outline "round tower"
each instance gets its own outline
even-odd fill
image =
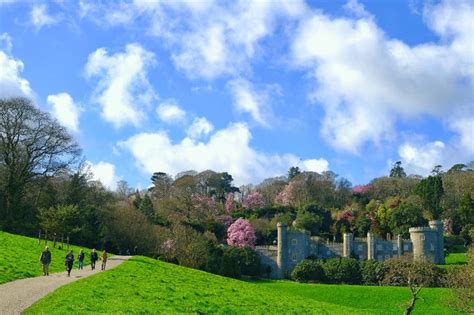
[[[281,278],[285,278],[286,276],[286,266],[288,257],[287,238],[287,225],[284,223],[279,222],[278,224],[277,222],[277,236],[278,240],[277,255],[277,264],[279,268]]]
[[[435,263],[438,264],[445,264],[444,251],[444,223],[440,220],[431,220],[433,221],[429,221],[429,227],[435,231],[436,231],[436,237],[437,241],[435,245],[436,250],[435,251]]]

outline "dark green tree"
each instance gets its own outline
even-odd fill
[[[406,177],[406,174],[402,166],[401,167],[402,162],[401,161],[397,161],[394,165],[390,171],[390,177]]]
[[[155,218],[155,213],[152,201],[150,197],[146,194],[145,195],[142,199],[141,203],[139,207],[139,211],[143,213],[149,220],[151,222],[153,222]]]
[[[412,227],[423,226],[427,223],[423,216],[422,209],[415,205],[407,203],[402,203],[394,208],[389,210],[388,215],[388,224],[392,233],[395,235],[400,235],[404,238],[409,238],[409,234],[408,230]]]
[[[415,190],[416,194],[421,197],[424,209],[430,214],[431,218],[435,220],[439,219],[442,213],[441,203],[441,199],[444,193],[442,177],[440,176],[430,176],[422,180],[417,186]]]
[[[298,175],[301,174],[301,171],[299,167],[297,166],[294,166],[290,167],[290,168],[288,172],[288,180],[291,180]]]

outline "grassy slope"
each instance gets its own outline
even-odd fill
[[[39,258],[44,247],[44,241],[39,245],[37,239],[11,234],[0,231],[0,284],[14,280],[42,275],[42,270]],[[64,263],[64,259],[68,250],[60,250],[56,248],[52,248],[52,244],[50,241],[48,244],[52,253],[52,262],[50,266],[50,273],[65,270]],[[76,257],[80,248],[75,246],[71,246]],[[86,257],[85,264],[89,263],[88,255],[89,251],[85,249],[86,253]]]
[[[226,278],[191,269],[185,268],[143,257],[135,257],[115,269],[79,281],[59,289],[32,306],[26,313],[52,313],[83,312],[118,313],[145,313],[149,312],[178,313],[318,313],[343,314],[401,314],[401,308],[410,297],[407,288],[321,285],[300,284],[287,281],[269,281],[245,282]],[[420,296],[425,299],[417,302],[415,314],[446,314],[451,313],[443,304],[444,297],[449,296],[451,291],[444,289],[423,289]]]
[[[467,254],[465,253],[451,253],[447,255],[445,259],[446,265],[460,265],[467,264],[468,260],[467,259]]]

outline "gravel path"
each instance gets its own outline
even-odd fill
[[[0,285],[0,315],[19,314],[37,301],[45,296],[49,293],[64,285],[101,272],[100,268],[101,262],[97,261],[96,270],[92,271],[89,266],[85,266],[83,270],[72,269],[71,277],[67,277],[67,272],[54,273],[47,277],[43,276],[18,280],[10,282]],[[107,270],[116,267],[124,261],[130,258],[130,256],[113,256],[108,259],[107,266]]]

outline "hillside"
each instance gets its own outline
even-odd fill
[[[32,306],[26,313],[30,314],[43,313],[90,312],[111,313],[145,313],[149,312],[178,313],[318,313],[343,314],[400,314],[403,307],[410,297],[407,288],[387,287],[374,287],[301,284],[287,281],[264,281],[250,282],[240,281],[170,264],[144,257],[135,257],[113,270],[90,277],[59,289]],[[452,314],[445,303],[451,292],[447,289],[423,289],[420,294],[421,298],[417,303],[414,314]]]
[[[0,231],[0,251],[2,254],[0,257],[0,284],[14,280],[42,275],[42,270],[39,258],[44,247],[44,242],[38,243],[38,239],[16,235]],[[61,250],[57,248],[53,248],[51,242],[48,243],[52,256],[52,262],[50,265],[50,273],[61,271],[65,271],[64,262],[64,258],[68,250]],[[74,246],[70,246],[76,258],[81,247]],[[89,264],[89,259],[87,253],[91,252],[87,249],[84,249],[86,252],[85,264]]]

